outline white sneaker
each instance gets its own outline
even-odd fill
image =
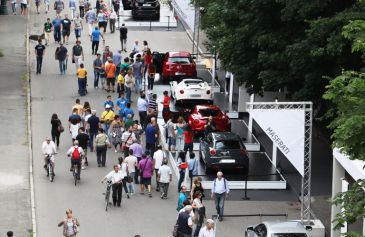
[[[115,150],[115,153],[117,153],[117,150]]]
[[[84,166],[80,169],[85,170],[87,168]]]

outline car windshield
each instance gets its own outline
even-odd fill
[[[211,109],[201,109],[198,111],[203,117],[207,117],[211,116],[215,117],[219,115],[220,113],[220,111],[219,110]]]
[[[308,237],[307,234],[303,233],[275,233],[270,236],[272,237]]]
[[[171,57],[167,60],[171,63],[177,63],[186,64],[190,64],[191,62],[191,58],[187,57]]]
[[[240,146],[240,142],[237,140],[224,140],[220,141],[216,141],[215,145],[215,149],[225,149],[223,150],[232,149],[238,149],[242,148]]]
[[[184,84],[187,86],[194,85],[198,85],[204,82],[201,80],[184,80]]]

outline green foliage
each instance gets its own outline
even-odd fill
[[[299,0],[268,0],[262,1],[240,0],[195,0],[195,3],[205,9],[202,19],[202,27],[206,32],[209,40],[208,47],[217,51],[222,64],[229,70],[233,71],[237,80],[247,86],[253,85],[256,93],[263,87],[268,90],[276,90],[286,87],[292,99],[297,100],[310,100],[319,103],[323,102],[322,95],[328,82],[325,76],[334,77],[340,74],[342,69],[349,70],[359,70],[363,65],[360,53],[352,53],[350,41],[342,35],[342,29],[348,22],[365,19],[365,11],[353,0],[344,1],[340,0],[309,0],[305,1]]]
[[[356,222],[360,218],[365,217],[364,212],[365,214],[365,203],[364,194],[365,184],[365,180],[359,180],[353,184],[347,192],[342,192],[336,195],[332,204],[341,206],[342,209],[340,213],[336,214],[334,222],[335,224],[334,230],[338,230],[343,227],[345,223],[351,224]],[[355,232],[350,232],[345,234],[346,237],[359,237],[363,235],[361,235]]]

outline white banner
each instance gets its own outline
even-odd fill
[[[258,109],[254,109],[250,111],[250,114],[253,118],[273,142],[287,158],[302,176],[304,175],[304,139],[305,117],[304,110],[290,109],[276,110],[266,109],[262,110]]]

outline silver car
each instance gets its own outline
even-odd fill
[[[303,224],[297,221],[269,221],[258,224],[259,225],[250,226],[246,229],[245,234],[246,237],[308,237],[307,233],[306,232],[312,229],[310,226],[303,226]]]

